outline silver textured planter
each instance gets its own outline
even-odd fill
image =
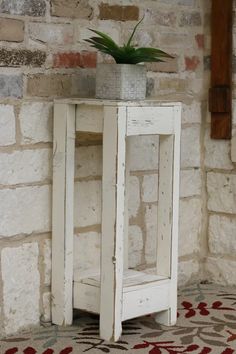
[[[98,64],[96,72],[96,97],[105,99],[136,100],[140,100],[145,99],[146,95],[146,68],[144,65],[122,64]]]

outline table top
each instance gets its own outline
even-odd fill
[[[92,98],[59,98],[61,99],[56,99],[55,98],[54,103],[59,104],[71,104],[80,105],[84,104],[91,105],[95,105],[100,106],[98,105],[107,106],[135,106],[133,107],[142,106],[140,107],[147,106],[164,106],[179,107],[183,104],[182,103],[178,101],[176,102],[172,101],[158,100],[151,99],[141,100],[128,101],[122,100],[108,100]]]

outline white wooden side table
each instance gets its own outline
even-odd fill
[[[107,340],[118,340],[122,332],[122,321],[151,313],[157,313],[156,320],[166,325],[172,325],[176,323],[177,301],[177,261],[180,148],[181,113],[181,103],[151,101],[147,100],[134,102],[91,99],[66,99],[54,101],[54,144],[53,167],[53,218],[52,241],[52,322],[59,325],[68,325],[72,323],[73,307],[100,314],[100,336]],[[126,141],[129,136],[159,134],[159,165],[158,210],[157,217],[158,223],[156,261],[156,269],[145,271],[135,271],[127,268],[126,259],[127,229],[126,156]],[[102,214],[101,267],[101,271],[78,276],[73,269],[73,250],[74,170],[75,132],[103,133]]]

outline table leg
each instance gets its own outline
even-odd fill
[[[100,315],[100,337],[107,340],[118,340],[121,334],[122,330],[121,322],[122,318],[123,269],[124,226],[125,222],[124,218],[125,200],[125,145],[126,123],[126,108],[105,107],[104,112],[103,152],[103,171],[102,194],[102,240],[101,273],[101,292]]]
[[[72,323],[73,307],[72,301],[73,277],[73,239],[74,233],[73,229],[74,201],[74,163],[75,141],[75,105],[61,104],[54,104],[54,126],[53,149],[53,209],[52,216],[52,322],[59,325],[69,325]]]

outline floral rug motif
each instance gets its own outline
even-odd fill
[[[99,339],[99,316],[84,314],[74,321],[73,327],[66,327],[50,326],[37,329],[30,332],[25,332],[18,336],[0,340],[0,354],[79,354],[86,353],[91,354],[106,353],[117,354],[121,353],[134,354],[178,354],[182,353],[205,354],[236,354],[236,288],[222,287],[210,284],[197,284],[179,290],[178,301],[178,320],[176,326],[168,327],[157,324],[151,315],[123,322],[123,333],[119,342],[112,343]]]

